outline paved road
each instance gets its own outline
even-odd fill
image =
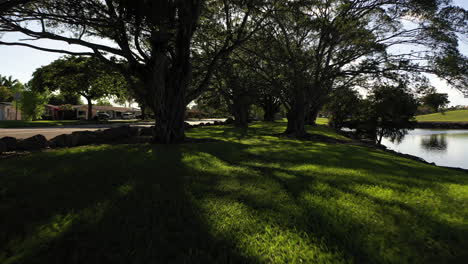
[[[40,134],[45,136],[48,140],[56,136],[63,134],[70,134],[76,131],[95,131],[100,129],[104,129],[121,126],[126,124],[118,123],[120,124],[109,124],[91,125],[69,126],[53,127],[31,128],[6,128],[0,129],[0,138],[8,136],[13,137],[20,139],[28,138],[29,137]],[[221,119],[210,119],[208,120],[192,121],[188,121],[191,125],[202,123],[210,123],[216,121],[224,121]],[[155,125],[152,123],[134,123],[129,125],[141,127],[150,126]]]

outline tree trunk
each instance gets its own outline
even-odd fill
[[[275,116],[279,111],[279,106],[274,101],[274,99],[270,96],[266,98],[265,98],[262,105],[262,109],[264,110],[264,121],[269,122],[274,122],[275,120]]]
[[[238,96],[240,97],[235,97],[233,101],[232,110],[234,118],[234,126],[244,128],[248,127],[249,109],[248,98],[245,98],[245,96]]]
[[[155,120],[156,121],[154,138],[155,142],[166,144],[182,142],[185,140],[184,127],[185,107],[186,109],[185,100],[186,82],[182,82],[173,78],[169,77],[169,81],[165,82],[157,82],[153,85],[156,86],[156,92],[154,108]],[[161,73],[156,73],[154,74],[158,75]]]
[[[381,145],[384,133],[384,130],[381,128],[376,130],[378,131],[376,132],[377,136],[377,144],[380,146]]]
[[[88,107],[87,115],[87,119],[88,121],[92,121],[93,120],[92,105],[92,100],[90,98],[86,98]]]
[[[157,62],[154,66],[148,85],[154,90],[154,112],[156,121],[154,138],[155,142],[166,144],[178,143],[185,141],[184,125],[184,121],[186,105],[185,96],[191,73],[191,67],[188,54],[187,58],[178,60],[179,65],[172,65],[169,68],[169,61],[165,54],[160,53]],[[189,54],[189,49],[186,53]]]
[[[144,120],[146,119],[146,107],[143,105],[140,106],[141,112],[141,119]]]
[[[269,122],[274,122],[275,120],[275,118],[276,112],[270,111],[270,109],[265,109],[264,107],[264,121]]]
[[[316,106],[312,106],[308,112],[306,118],[306,123],[309,125],[316,126],[316,120],[318,116],[319,110],[320,107],[317,104]]]
[[[299,94],[295,96],[295,99],[290,109],[287,114],[288,121],[287,128],[284,134],[289,137],[302,138],[307,135],[305,128],[306,113],[307,107],[307,103],[305,97]]]
[[[156,124],[155,127],[155,136],[154,140],[159,143],[167,144],[183,142],[185,140],[184,125],[185,103],[183,96],[178,95],[168,99],[164,102],[168,104],[157,105],[155,111]]]

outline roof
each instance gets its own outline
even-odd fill
[[[59,110],[60,108],[60,107],[53,105],[47,104],[44,106],[48,107]]]
[[[133,108],[122,107],[106,106],[97,106],[93,105],[93,110],[102,111],[116,111],[121,112],[136,111],[140,111],[139,109]],[[87,109],[89,107],[86,105],[73,105],[72,108],[75,109],[81,109],[83,108]]]

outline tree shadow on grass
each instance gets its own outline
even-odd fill
[[[39,165],[24,175],[22,183],[13,180],[20,172],[6,176],[11,180],[6,187],[11,196],[6,200],[2,200],[1,213],[10,212],[2,215],[2,232],[7,232],[0,244],[0,262],[5,263],[258,263],[256,259],[242,256],[236,251],[236,246],[220,237],[214,237],[209,231],[192,198],[187,191],[186,180],[192,173],[181,159],[190,151],[181,146],[143,145],[145,146],[114,146],[106,148],[87,148],[76,153],[63,152],[63,157],[56,153],[38,155],[7,165],[14,166],[22,162],[65,162],[57,166],[64,170],[68,168],[83,168],[78,174],[70,173],[58,174],[59,168],[48,172],[46,166]],[[83,162],[82,167],[68,163],[67,161]],[[103,163],[101,168],[85,168],[86,164],[96,166]],[[21,232],[21,226],[29,226],[27,232]]]
[[[151,145],[79,148],[35,155],[1,164],[0,171],[3,190],[0,205],[2,235],[6,233],[0,240],[0,263],[220,263],[293,262],[301,259],[305,262],[356,262],[367,263],[416,262],[461,262],[466,256],[463,250],[466,231],[434,217],[431,209],[425,214],[420,208],[392,199],[388,200],[366,192],[374,187],[389,191],[392,198],[407,191],[436,191],[442,205],[448,205],[452,202],[440,184],[465,182],[458,173],[456,179],[436,174],[449,172],[362,148],[289,140],[280,140],[263,135],[249,137],[249,145],[236,143],[236,131],[227,131],[233,133],[231,141],[171,146]],[[221,128],[216,134],[225,132]],[[376,160],[366,160],[370,156]]]
[[[403,262],[426,263],[463,263],[468,257],[466,238],[468,234],[465,224],[458,225],[439,217],[453,210],[455,201],[448,194],[448,190],[441,184],[466,184],[466,175],[456,172],[382,154],[374,150],[345,146],[353,151],[352,156],[347,149],[329,150],[324,147],[322,153],[309,153],[309,159],[298,160],[297,149],[278,151],[278,144],[269,148],[270,154],[266,156],[267,148],[260,156],[244,149],[244,153],[231,154],[219,150],[203,149],[207,154],[214,156],[228,166],[247,169],[251,174],[240,171],[230,180],[233,187],[206,186],[204,193],[214,194],[219,199],[223,197],[243,204],[256,212],[268,222],[272,221],[284,229],[295,229],[308,234],[316,240],[325,241],[330,249],[344,253],[347,259],[362,263],[388,263]],[[295,166],[313,165],[321,156],[335,157],[348,161],[341,164],[335,161],[335,168],[331,162],[330,167],[316,170],[311,173],[306,170],[295,170]],[[413,192],[424,194],[432,191],[434,203],[416,205],[413,201],[403,202],[397,199],[399,194],[409,194]],[[375,155],[377,160],[366,160],[363,156]],[[205,173],[205,177],[220,177],[215,173]],[[390,192],[387,198],[378,197],[386,192]],[[457,215],[451,217],[464,217],[462,212]],[[376,193],[368,194],[374,189],[379,189]],[[284,192],[287,198],[277,195]],[[423,202],[427,197],[420,197]],[[338,170],[334,176],[333,169]],[[362,177],[365,172],[368,176]],[[270,218],[273,213],[274,219]]]

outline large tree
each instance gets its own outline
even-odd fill
[[[0,16],[0,32],[18,31],[34,39],[49,39],[86,47],[89,51],[56,50],[21,41],[15,42],[0,41],[0,44],[26,46],[45,51],[95,56],[117,68],[126,76],[130,85],[139,98],[144,98],[148,106],[153,108],[157,122],[155,133],[156,140],[166,143],[177,142],[184,139],[184,117],[185,107],[189,100],[194,99],[206,89],[214,69],[219,65],[219,61],[249,36],[248,26],[262,21],[261,17],[252,15],[259,10],[258,6],[264,1],[256,0],[193,0],[189,1],[179,0],[161,0],[157,1],[141,0],[130,1],[126,0],[39,0],[32,3],[14,7]],[[223,34],[218,34],[223,44],[214,48],[208,59],[208,66],[196,86],[190,86],[192,75],[191,55],[192,51],[192,39],[198,27],[211,22],[208,20],[200,20],[201,16],[214,19],[219,26],[215,30],[221,30]]]
[[[257,53],[259,57],[275,63],[281,74],[276,76],[285,76],[288,83],[283,86],[285,90],[284,104],[288,110],[288,126],[285,132],[288,136],[300,137],[305,136],[305,120],[309,111],[319,109],[325,102],[332,90],[343,85],[348,86],[356,79],[366,75],[369,81],[380,78],[390,78],[397,79],[399,75],[410,72],[417,74],[423,72],[432,73],[445,78],[462,87],[466,77],[466,59],[458,51],[457,33],[467,33],[466,11],[450,5],[450,1],[385,0],[340,0],[306,1],[285,1],[269,15],[271,23],[263,33],[269,44],[267,51]],[[414,18],[413,22],[407,22],[408,18]]]
[[[74,57],[72,56],[59,59],[46,66],[41,67],[34,72],[31,87],[32,90],[41,92],[46,91],[59,91],[64,94],[71,95],[78,95],[82,96],[86,99],[88,106],[88,114],[87,119],[91,121],[93,117],[92,110],[93,100],[97,100],[110,95],[116,94],[121,90],[126,88],[128,84],[121,74],[99,60],[92,57]]]

